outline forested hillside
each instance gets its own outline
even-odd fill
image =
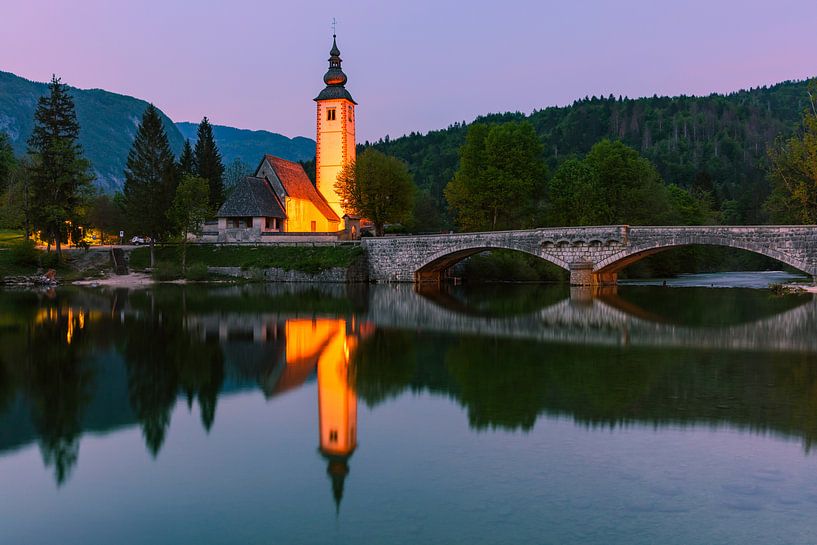
[[[525,119],[532,123],[544,145],[546,160],[552,172],[566,158],[587,153],[594,144],[604,138],[618,139],[631,146],[653,162],[666,182],[711,191],[724,223],[758,223],[764,221],[762,206],[770,191],[766,173],[768,147],[778,135],[787,136],[796,127],[808,102],[807,82],[792,81],[723,95],[715,94],[704,97],[657,97],[633,99],[619,97],[585,98],[565,107],[551,107],[526,115],[519,113],[493,114],[478,118],[475,122],[496,123]],[[463,144],[468,124],[457,123],[445,129],[422,134],[414,133],[394,140],[384,139],[370,145],[406,161],[424,195],[418,200],[418,206],[425,206],[424,214],[447,211],[443,190],[457,169],[459,148]]]
[[[83,148],[85,157],[90,160],[96,178],[95,185],[106,192],[120,190],[124,181],[124,166],[139,122],[148,103],[139,99],[98,89],[85,90],[69,87],[69,93],[73,98],[80,130],[79,142]],[[33,128],[35,107],[39,98],[48,92],[46,83],[33,82],[7,72],[0,71],[0,132],[6,132],[16,155],[24,155],[27,150],[27,142]],[[172,149],[176,154],[181,150],[183,143],[182,135],[169,118],[160,112],[161,117]]]

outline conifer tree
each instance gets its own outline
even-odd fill
[[[217,212],[224,200],[224,167],[220,153],[216,145],[211,125],[205,116],[199,125],[197,133],[197,140],[194,151],[195,161],[195,175],[207,180],[210,188],[210,207]]]
[[[155,266],[155,242],[165,237],[172,227],[167,212],[172,202],[176,186],[176,167],[173,154],[170,148],[167,136],[157,109],[151,103],[145,111],[128,157],[125,173],[124,196],[124,207],[133,229],[150,237],[150,259],[151,267]]]
[[[90,164],[83,156],[82,149],[78,142],[80,128],[76,118],[74,103],[66,88],[57,77],[53,75],[47,94],[39,99],[34,119],[34,128],[28,142],[32,162],[30,171],[32,198],[32,223],[49,243],[54,240],[59,261],[61,257],[61,244],[67,232],[66,222],[75,221],[82,201],[85,196],[92,178],[89,172]]]
[[[14,169],[16,162],[9,138],[4,132],[0,132],[0,194],[6,189],[10,182],[12,173]]]
[[[179,157],[178,166],[179,173],[181,177],[188,176],[193,176],[195,172],[195,159],[193,149],[188,138],[186,139],[181,153]]]

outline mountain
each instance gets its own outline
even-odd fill
[[[82,90],[69,86],[69,91],[75,102],[77,117],[81,128],[80,139],[86,158],[90,160],[97,177],[95,185],[104,191],[111,192],[121,189],[124,182],[124,170],[127,157],[140,120],[148,102],[139,99],[98,89]],[[7,72],[0,71],[0,130],[9,134],[16,155],[26,154],[28,139],[33,128],[33,120],[38,98],[46,94],[48,89],[46,84],[30,81]],[[169,118],[160,112],[172,148],[177,154],[181,149],[184,141],[182,135]]]
[[[283,135],[262,130],[253,130],[239,129],[227,126],[212,125],[215,139],[222,156],[225,166],[238,159],[251,169],[257,166],[263,155],[269,153],[293,161],[308,161],[315,157],[316,144],[314,140],[304,137],[296,137],[291,139]],[[198,124],[187,122],[177,122],[176,126],[184,137],[190,140],[191,144],[195,144]]]
[[[140,120],[148,102],[132,97],[97,89],[86,90],[69,87],[69,91],[75,102],[78,121],[80,125],[80,139],[86,158],[90,160],[96,176],[95,186],[109,193],[121,190],[124,183],[124,171],[128,154]],[[288,138],[279,134],[263,131],[252,131],[223,126],[214,126],[214,134],[226,167],[236,158],[241,159],[251,170],[266,152],[294,161],[314,159],[316,141],[303,137]],[[0,132],[8,133],[17,156],[27,152],[27,141],[33,128],[33,119],[38,99],[48,92],[47,84],[31,81],[7,72],[0,71]],[[181,151],[185,137],[195,144],[197,124],[183,122],[176,124],[160,111],[172,150],[177,154]]]
[[[788,81],[771,86],[701,97],[686,96],[637,98],[607,97],[587,97],[564,107],[550,107],[527,114],[517,113],[492,114],[477,118],[474,122],[496,124],[526,119],[533,125],[542,141],[551,172],[568,157],[584,155],[596,142],[604,138],[621,140],[652,161],[667,182],[711,191],[725,223],[760,223],[765,219],[761,206],[769,193],[767,177],[767,150],[777,137],[789,135],[797,126],[808,103],[807,81]],[[464,142],[469,123],[462,122],[427,134],[412,133],[403,137],[364,144],[406,161],[425,197],[424,215],[429,216],[428,206],[436,207],[437,213],[446,211],[443,189],[457,169],[459,148]]]

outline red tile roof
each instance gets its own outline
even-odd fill
[[[289,161],[270,155],[265,155],[265,159],[270,165],[281,182],[288,196],[294,198],[306,200],[312,202],[321,213],[330,221],[340,221],[339,217],[324,198],[317,190],[308,177],[301,164]]]

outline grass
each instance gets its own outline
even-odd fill
[[[325,246],[306,246],[302,247],[290,246],[235,246],[191,245],[187,251],[187,262],[189,270],[195,267],[239,267],[246,270],[251,269],[278,268],[313,274],[335,267],[348,267],[363,253],[363,249],[357,245]],[[167,246],[155,248],[157,263],[172,264],[181,264],[181,248],[177,246]],[[149,247],[136,248],[130,253],[129,264],[132,269],[139,270],[149,267]]]
[[[57,264],[55,251],[49,254],[42,250],[32,248],[25,250],[21,247],[24,240],[24,231],[0,229],[0,278],[7,276],[30,276],[35,274],[41,269],[55,268],[61,281],[65,281],[104,276],[105,266],[101,266],[97,263],[89,267],[77,259],[76,252],[64,252],[62,262]]]
[[[6,248],[20,242],[24,239],[24,232],[22,231],[16,230],[0,229],[0,248]]]

